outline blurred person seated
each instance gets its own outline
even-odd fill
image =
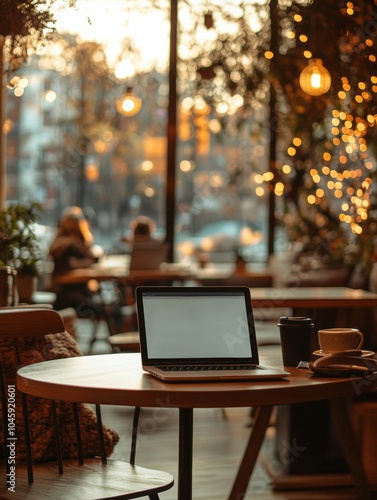
[[[130,234],[122,239],[132,245],[130,256],[129,271],[135,271],[142,270],[144,271],[149,270],[153,275],[153,271],[159,269],[161,263],[166,261],[168,253],[168,244],[153,235],[156,231],[156,223],[149,217],[141,215],[130,221]],[[135,282],[126,287],[126,301],[129,306],[135,306]],[[153,285],[172,284],[162,282],[158,279],[144,279],[138,284],[149,285]],[[136,311],[133,309],[132,321],[133,329],[137,329]]]
[[[96,260],[91,248],[93,244],[93,238],[88,221],[79,207],[71,207],[65,210],[59,222],[56,236],[50,246],[49,253],[53,260],[54,266],[52,274],[52,287],[57,294],[57,299],[55,305],[56,309],[62,309],[66,307],[73,307],[77,308],[82,302],[92,295],[87,283],[83,283],[62,285],[56,285],[56,278],[73,270],[83,268],[89,268]]]
[[[111,316],[115,323],[109,329],[111,333],[116,333],[121,327],[121,316],[119,312],[120,303],[122,298],[120,292],[113,283],[111,297],[109,301],[109,283],[98,283],[95,279],[79,283],[61,285],[57,282],[57,278],[73,270],[90,268],[99,259],[98,247],[94,244],[89,222],[80,207],[71,207],[65,210],[59,222],[56,236],[50,246],[49,253],[53,261],[54,267],[52,272],[51,287],[57,296],[54,307],[57,310],[73,307],[81,318],[95,319],[98,315]],[[101,288],[106,288],[106,300],[102,297]]]
[[[156,230],[156,225],[153,220],[149,217],[141,215],[131,220],[130,225],[131,234],[127,235],[123,240],[132,243],[139,242],[144,243],[160,241],[153,236]]]

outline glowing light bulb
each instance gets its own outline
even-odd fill
[[[131,87],[128,87],[125,94],[121,98],[116,101],[116,108],[119,113],[125,116],[133,116],[137,114],[141,109],[142,103],[141,99],[134,95],[132,91]]]
[[[300,85],[303,91],[309,95],[318,96],[326,93],[330,89],[331,83],[331,77],[327,69],[323,65],[321,59],[310,59],[308,62],[308,66],[304,68],[300,75],[300,80],[299,78]]]

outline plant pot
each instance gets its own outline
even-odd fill
[[[32,275],[22,274],[17,274],[16,280],[16,284],[19,298],[19,302],[23,302],[30,303],[33,295],[37,288],[37,277]]]

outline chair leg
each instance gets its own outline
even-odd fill
[[[105,309],[104,314],[104,319],[106,323],[109,333],[110,336],[115,334],[118,333],[118,332],[115,320],[114,319],[111,314],[109,314]]]
[[[93,321],[93,325],[90,343],[89,352],[90,354],[92,351],[93,346],[97,339],[97,333],[100,321],[101,320],[95,319]]]
[[[138,430],[138,426],[141,408],[139,407],[135,407],[134,412],[134,418],[133,416],[132,430],[131,448],[130,457],[130,464],[133,465],[135,464],[136,452],[137,436]]]

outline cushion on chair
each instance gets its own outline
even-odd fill
[[[5,369],[8,379],[16,381],[16,370],[23,366],[47,360],[77,356],[81,355],[76,342],[69,333],[64,332],[37,338],[20,340],[21,352],[21,365],[17,364],[13,347],[13,342],[9,340],[0,340],[0,354],[3,358]],[[30,426],[33,460],[38,461],[48,461],[56,458],[54,435],[51,423],[52,412],[50,401],[28,396],[28,408],[30,419]],[[76,439],[72,403],[57,402],[57,411],[60,423],[62,452],[65,457],[77,457]],[[95,412],[89,404],[79,403],[79,410],[84,457],[99,455]],[[21,395],[16,391],[16,417],[17,455],[18,460],[25,460],[25,446],[22,425]],[[119,439],[117,432],[103,425],[106,452],[109,457]],[[0,453],[4,458],[3,429],[3,423],[0,419]]]

